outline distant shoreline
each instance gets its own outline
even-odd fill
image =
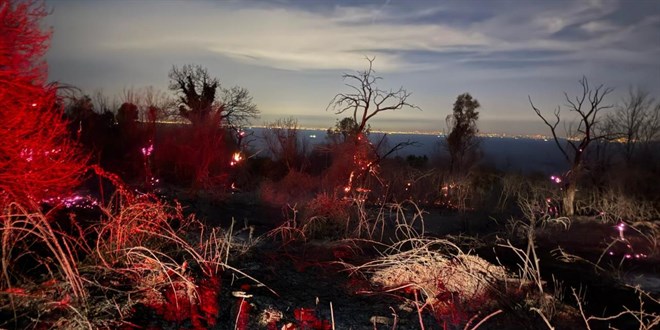
[[[554,139],[552,137],[539,134],[518,134],[496,133],[478,133],[477,137],[500,138],[518,138],[542,140]],[[445,132],[441,131],[429,131],[425,130],[415,131],[404,131],[382,130],[370,130],[371,133],[384,134],[388,134],[395,135],[393,134],[406,135],[434,135],[440,137],[446,136]],[[325,132],[329,128],[303,127],[297,128],[302,131],[321,131]],[[252,129],[256,128],[261,129],[267,129],[270,127],[263,125],[253,125],[245,128],[246,129]]]
[[[553,137],[541,134],[520,134],[498,133],[485,133],[481,132],[477,134],[478,137],[493,138],[504,138],[523,139],[544,140],[548,141],[553,139]],[[431,131],[427,130],[411,131],[380,130],[379,130],[370,130],[371,133],[394,135],[434,135],[440,137],[446,136],[445,131]],[[305,131],[319,131],[326,132],[329,127],[298,127],[298,130]],[[189,125],[190,123],[182,121],[157,121],[158,124]],[[268,129],[269,127],[265,125],[250,125],[243,128],[248,130],[255,129]],[[563,140],[564,138],[559,138]]]

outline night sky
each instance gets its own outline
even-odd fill
[[[528,103],[528,95],[547,113],[564,104],[563,91],[573,95],[580,91],[578,81],[584,74],[593,85],[604,84],[616,90],[607,101],[617,103],[631,85],[640,86],[660,99],[660,1],[647,0],[629,1],[371,1],[124,1],[46,1],[53,14],[46,20],[55,30],[48,58],[51,79],[74,85],[90,93],[99,88],[109,95],[119,94],[124,87],[154,86],[166,90],[168,82],[167,74],[172,66],[190,63],[203,65],[227,87],[238,85],[249,89],[263,115],[254,124],[294,115],[306,127],[330,127],[336,115],[324,110],[336,92],[347,91],[340,74],[366,68],[365,56],[375,57],[374,68],[382,78],[381,87],[398,89],[402,85],[414,94],[408,99],[422,109],[383,114],[371,127],[388,130],[442,130],[457,94],[469,92],[482,103],[480,128],[483,132],[528,133],[545,132]]]

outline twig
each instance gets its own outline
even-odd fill
[[[501,309],[490,314],[485,317],[478,323],[473,327],[469,330],[474,330],[478,329],[481,325],[489,319],[503,312]],[[469,324],[466,324],[465,330],[467,330],[467,326],[468,327],[470,322],[467,323]],[[474,316],[478,316],[478,314]]]

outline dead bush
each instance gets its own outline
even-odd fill
[[[290,170],[287,175],[278,182],[266,181],[261,185],[260,192],[261,199],[267,203],[276,206],[283,206],[289,204],[294,204],[300,202],[305,202],[314,198],[318,192],[319,186],[319,179],[311,175],[298,171]]]
[[[660,219],[660,211],[653,202],[634,197],[616,189],[611,188],[603,191],[595,190],[587,191],[579,194],[576,203],[576,213],[583,215],[594,215],[606,222],[611,223],[615,223],[623,221],[635,222],[642,221],[652,221]]]
[[[324,193],[321,193],[306,204],[302,210],[303,220],[303,230],[308,238],[341,238],[347,231],[351,216],[349,209],[351,205],[350,201],[344,199],[340,199]]]

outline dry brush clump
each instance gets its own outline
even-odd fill
[[[339,199],[326,193],[321,193],[304,205],[302,209],[302,230],[306,233],[306,237],[314,239],[315,238],[343,238],[349,230],[351,216],[350,201],[343,199]]]
[[[325,240],[330,240],[341,239],[351,237],[351,219],[355,218],[351,201],[346,199],[340,199],[325,193],[321,193],[300,207],[296,204],[286,206],[285,211],[286,221],[276,228],[270,231],[268,236],[273,237],[277,237],[282,240],[285,244],[294,241]]]
[[[383,252],[380,258],[349,269],[364,273],[379,292],[388,292],[414,296],[414,303],[420,315],[420,326],[424,326],[421,314],[427,310],[440,323],[446,325],[468,325],[474,320],[470,318],[484,311],[500,313],[494,294],[498,294],[503,282],[510,276],[503,267],[494,265],[477,256],[462,253],[461,248],[446,240],[412,236],[393,244]],[[409,228],[406,233],[415,234]]]
[[[82,303],[86,301],[89,295],[84,286],[78,265],[78,256],[76,252],[80,246],[80,241],[77,237],[64,232],[58,223],[54,223],[48,213],[37,211],[32,211],[18,203],[12,203],[3,209],[0,218],[0,239],[2,243],[1,259],[3,280],[0,286],[7,295],[1,295],[3,305],[9,301],[12,308],[14,304],[14,292],[19,297],[29,290],[23,286],[40,286],[45,280],[30,275],[39,271],[44,272],[51,282],[45,281],[51,285],[57,282],[61,282],[62,291],[60,296],[70,300],[74,299]]]
[[[277,206],[284,206],[288,204],[293,204],[307,202],[316,196],[320,186],[320,182],[318,178],[309,174],[295,170],[290,170],[282,179],[276,182],[268,180],[262,183],[259,192],[261,199],[266,203]]]
[[[154,311],[168,321],[179,322],[189,319],[195,327],[213,326],[218,316],[219,308],[220,275],[226,269],[231,247],[231,233],[222,232],[217,229],[208,230],[191,216],[184,217],[181,206],[177,204],[171,205],[163,202],[152,196],[133,196],[121,193],[105,210],[105,218],[95,227],[96,245],[96,264],[104,269],[108,277],[128,285],[128,302],[134,306],[144,306]],[[96,283],[106,287],[108,283]]]
[[[119,327],[134,319],[139,322],[141,316],[135,314],[136,310],[145,309],[154,312],[165,320],[178,323],[188,320],[198,327],[212,327],[217,320],[219,309],[220,276],[228,268],[227,261],[236,252],[232,249],[233,233],[207,228],[192,217],[183,217],[181,205],[166,203],[151,195],[134,195],[126,188],[120,188],[108,204],[91,206],[98,218],[81,218],[91,214],[63,204],[46,213],[31,212],[15,203],[3,211],[1,228],[3,279],[1,301],[2,312],[15,315],[10,320],[16,326],[42,326],[46,325],[77,328],[76,323],[97,327]]]
[[[589,190],[580,195],[576,202],[576,210],[578,214],[587,215],[594,215],[601,220],[608,223],[617,223],[622,221],[631,222],[647,221],[650,222],[660,220],[660,208],[654,201],[646,200],[633,196],[620,189],[611,188],[595,190],[595,189]]]
[[[493,207],[497,202],[495,201],[496,181],[496,176],[482,171],[472,170],[465,174],[461,174],[439,173],[440,179],[436,180],[441,184],[436,188],[437,194],[434,204],[441,207],[462,212],[478,209],[488,209],[492,203]]]

